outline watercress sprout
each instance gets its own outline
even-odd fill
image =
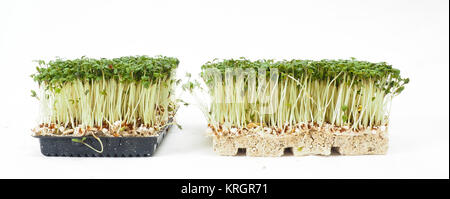
[[[251,123],[259,123],[263,125],[281,127],[287,123],[291,124],[312,122],[322,125],[326,123],[338,126],[348,126],[354,129],[384,125],[388,123],[390,105],[392,98],[402,92],[409,79],[401,77],[399,70],[384,62],[375,63],[353,59],[347,60],[330,60],[326,59],[317,61],[311,60],[287,60],[277,61],[268,59],[252,61],[244,58],[220,60],[216,59],[203,65],[201,75],[208,88],[212,103],[207,117],[210,124],[244,127]],[[267,85],[262,85],[260,81],[252,81],[252,78],[274,81],[274,90]],[[228,71],[237,69],[235,76],[230,78]],[[218,75],[207,75],[210,70],[216,70]],[[269,73],[269,71],[276,71],[276,75]],[[190,90],[191,85],[187,85],[185,89]],[[251,70],[254,76],[250,75]]]
[[[172,99],[175,71],[179,63],[178,59],[170,57],[160,56],[153,57],[143,56],[129,56],[110,59],[102,58],[98,59],[83,57],[78,59],[68,60],[59,58],[47,62],[40,60],[36,68],[37,72],[31,76],[39,85],[39,92],[31,91],[33,97],[40,98],[42,123],[54,123],[74,128],[79,125],[87,127],[100,127],[119,121],[133,125],[142,124],[150,126],[166,123],[169,117],[169,106],[174,104],[176,100]]]

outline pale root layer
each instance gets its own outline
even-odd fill
[[[297,133],[277,135],[260,133],[254,134],[236,135],[212,134],[214,151],[221,155],[233,156],[238,154],[238,149],[245,149],[246,156],[273,156],[277,157],[283,155],[285,150],[291,148],[294,156],[315,155],[331,155],[331,151],[344,155],[386,154],[388,147],[388,134],[387,129],[356,133],[348,132],[332,132],[325,130],[314,131],[316,130],[297,132]]]
[[[70,136],[77,137],[93,135],[94,134],[98,136],[105,137],[149,137],[158,136],[161,131],[164,127],[175,123],[173,119],[176,111],[170,111],[169,114],[169,119],[166,121],[157,120],[153,126],[146,126],[143,124],[138,125],[130,124],[121,121],[117,121],[111,124],[108,124],[104,126],[88,127],[90,126],[79,125],[75,127],[66,127],[54,123],[46,124],[41,124],[32,129],[31,130],[33,136]]]

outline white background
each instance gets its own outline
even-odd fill
[[[0,6],[0,178],[449,178],[449,4],[447,0],[406,1],[402,0],[345,1],[230,1],[79,1],[3,1]],[[30,90],[37,87],[29,75],[35,72],[35,65],[31,60],[42,59],[49,60],[57,56],[65,58],[77,58],[84,55],[95,58],[142,54],[175,56],[181,60],[178,73],[181,77],[186,71],[197,74],[201,65],[214,58],[234,58],[245,56],[252,59],[265,58],[334,59],[355,57],[361,60],[374,61],[386,61],[402,71],[402,75],[411,79],[404,92],[394,100],[391,115],[389,154],[378,156],[322,156],[263,158],[218,156],[212,150],[212,143],[205,135],[206,120],[195,106],[182,108],[176,118],[183,127],[182,131],[172,128],[153,158],[54,158],[41,155],[38,140],[30,136],[30,130],[36,123],[38,107],[37,101],[30,97]]]

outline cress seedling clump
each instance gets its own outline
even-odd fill
[[[82,135],[91,129],[99,130],[103,129],[103,133],[116,136],[128,134],[136,134],[139,127],[155,132],[166,124],[173,115],[176,107],[173,98],[173,87],[175,83],[174,74],[179,62],[176,58],[160,56],[155,57],[141,56],[127,56],[118,58],[108,59],[104,58],[98,59],[83,57],[78,59],[68,60],[59,58],[48,62],[38,60],[37,72],[31,76],[39,85],[39,91],[32,91],[32,96],[38,99],[41,105],[40,128],[46,127],[46,132],[40,132],[60,135],[67,134],[77,134]]]
[[[213,138],[213,145],[214,151],[221,155],[236,155],[240,149],[250,156],[281,156],[286,151],[292,151],[294,156],[313,155],[330,155],[332,151],[343,155],[386,154],[388,147],[387,129],[389,120],[391,100],[402,92],[409,79],[401,77],[399,70],[384,62],[374,63],[354,59],[346,60],[285,60],[281,61],[269,60],[259,60],[253,61],[243,58],[237,59],[214,60],[203,65],[201,74],[207,89],[203,89],[198,82],[189,82],[184,85],[185,90],[195,94],[195,88],[199,86],[201,91],[208,90],[209,100],[199,104],[208,121],[207,134]]]
[[[409,82],[409,78],[401,78],[399,70],[384,62],[374,63],[353,59],[347,60],[285,60],[281,61],[267,60],[250,61],[244,58],[239,59],[215,60],[207,63],[202,66],[203,71],[201,75],[207,86],[212,100],[209,115],[210,124],[215,126],[224,124],[229,127],[245,127],[251,123],[267,126],[282,127],[287,124],[308,123],[316,123],[321,126],[326,123],[337,126],[349,126],[354,130],[363,128],[386,125],[388,121],[391,99],[402,92],[405,84]],[[261,78],[274,83],[271,88],[268,83],[261,87],[259,81],[250,81],[252,77],[258,80]],[[207,74],[208,68],[218,71],[219,77]],[[229,73],[234,76],[230,78],[226,71],[236,70],[240,72]],[[276,75],[269,73],[272,68],[278,71]],[[269,101],[261,102],[261,97],[268,97]],[[261,71],[266,72],[263,77]],[[267,107],[272,110],[267,112]],[[272,88],[277,89],[276,93]]]

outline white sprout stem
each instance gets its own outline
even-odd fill
[[[212,105],[210,111],[203,110],[210,124],[224,124],[228,127],[240,127],[248,125],[250,123],[259,123],[263,125],[283,127],[284,124],[303,123],[315,123],[322,125],[326,123],[338,126],[348,126],[354,129],[366,128],[375,126],[386,125],[389,112],[387,107],[390,103],[391,99],[390,95],[386,95],[382,89],[374,85],[378,82],[372,79],[359,80],[357,85],[355,77],[348,76],[345,72],[341,72],[332,79],[330,78],[323,80],[313,80],[307,76],[302,76],[298,79],[288,75],[284,79],[277,80],[278,92],[273,89],[269,89],[269,85],[258,86],[259,98],[266,97],[269,99],[275,99],[278,101],[272,101],[275,105],[268,106],[272,112],[268,114],[264,111],[267,105],[260,101],[253,103],[253,98],[255,95],[251,89],[246,88],[243,97],[239,97],[239,92],[247,81],[237,81],[232,78],[228,78],[227,82],[223,81],[216,82],[209,87]],[[276,94],[279,98],[272,98]],[[340,78],[339,82],[336,80]]]
[[[40,85],[40,99],[41,109],[40,122],[45,124],[50,123],[55,123],[74,128],[79,125],[86,127],[101,126],[105,122],[110,125],[118,121],[136,125],[139,121],[145,125],[157,125],[166,122],[169,113],[168,108],[171,97],[169,91],[172,85],[165,80],[161,80],[151,83],[147,89],[141,82],[130,83],[122,83],[113,79],[107,80],[103,79],[94,81],[84,81],[78,80],[62,85],[58,92],[47,90],[45,84]]]

